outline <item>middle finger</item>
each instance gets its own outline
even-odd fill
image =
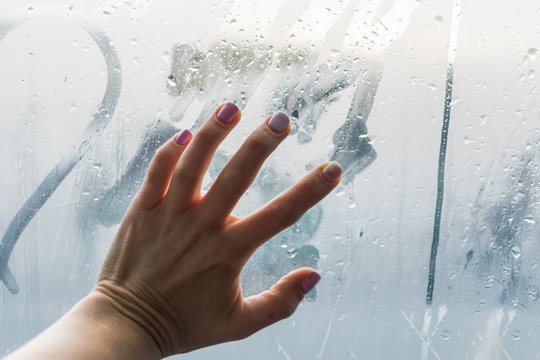
[[[237,152],[230,160],[223,169],[210,189],[202,200],[201,205],[210,220],[216,222],[224,222],[232,211],[237,202],[253,181],[262,165],[269,155],[273,152],[280,142],[286,138],[290,130],[290,118],[283,112],[277,112],[263,124],[252,133]]]

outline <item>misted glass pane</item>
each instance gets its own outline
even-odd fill
[[[0,354],[8,354],[52,323],[91,289],[123,215],[138,189],[154,151],[183,128],[195,132],[221,102],[232,101],[242,109],[243,120],[217,151],[204,183],[205,191],[244,139],[270,114],[281,109],[293,117],[292,133],[272,155],[234,212],[238,216],[249,214],[295,183],[310,169],[326,161],[339,161],[345,170],[339,187],[295,224],[262,246],[248,263],[241,277],[245,296],[263,291],[292,269],[306,265],[318,269],[323,279],[293,316],[243,341],[215,346],[178,357],[184,359],[532,359],[540,357],[539,277],[540,247],[540,132],[539,89],[540,3],[535,0],[509,1],[379,0],[325,1],[316,0],[240,1],[184,1],[162,0],[102,1],[5,1],[0,6],[0,169],[4,170],[0,180]]]

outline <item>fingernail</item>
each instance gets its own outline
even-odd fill
[[[268,125],[273,132],[278,133],[278,134],[282,132],[289,126],[290,120],[289,116],[285,113],[281,111],[278,111],[278,112],[274,114],[268,123]]]
[[[321,277],[317,272],[311,272],[311,273],[307,275],[304,279],[302,283],[302,289],[304,293],[305,294],[306,294],[314,288],[317,284],[320,281]]]
[[[323,177],[327,182],[332,183],[339,179],[342,173],[342,168],[340,164],[336,162],[331,162],[322,170]]]
[[[238,112],[239,110],[237,106],[233,103],[228,102],[221,109],[217,115],[217,117],[221,122],[226,124],[230,123]]]
[[[188,129],[184,130],[178,135],[176,139],[176,143],[179,145],[184,145],[189,142],[192,137],[192,134]]]

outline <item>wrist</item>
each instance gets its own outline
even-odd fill
[[[187,335],[184,328],[178,325],[177,317],[174,316],[176,313],[167,300],[161,297],[151,289],[145,288],[130,289],[129,286],[119,284],[110,280],[100,280],[93,290],[94,295],[104,302],[118,314],[143,331],[146,336],[151,339],[158,352],[160,357],[165,357],[179,353],[186,352],[191,350],[188,346]]]
[[[95,329],[94,339],[100,342],[96,346],[101,346],[106,354],[110,355],[110,358],[151,359],[161,359],[162,355],[157,345],[155,340],[148,331],[130,317],[120,311],[114,299],[113,299],[102,292],[94,289],[69,312],[82,319],[83,323],[92,324],[86,328]]]
[[[137,324],[116,310],[111,300],[94,289],[90,294],[76,304],[69,312],[43,332],[24,346],[8,356],[10,360],[42,359],[47,360],[79,359],[83,360],[98,359],[160,359],[161,355],[153,339]]]

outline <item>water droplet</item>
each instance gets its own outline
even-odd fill
[[[529,48],[527,52],[527,57],[532,61],[536,60],[537,55],[538,51],[538,49],[534,48]]]
[[[447,341],[445,340],[449,340],[451,337],[451,331],[447,329],[443,329],[440,334],[441,339]]]
[[[518,340],[522,337],[521,336],[520,330],[516,329],[515,329],[511,332],[511,336],[513,340]]]
[[[530,224],[535,224],[536,222],[534,218],[532,217],[525,217],[524,219],[525,223]]]
[[[287,254],[289,258],[295,258],[298,253],[298,249],[296,248],[288,248],[287,250]]]
[[[345,187],[343,186],[338,186],[338,187],[335,193],[336,196],[339,197],[343,196],[345,193]]]
[[[176,86],[176,76],[174,74],[170,74],[167,78],[167,82],[169,86],[174,87]]]
[[[463,100],[459,98],[455,98],[450,104],[452,106],[454,106],[458,104]]]
[[[434,84],[430,83],[429,85],[428,83],[428,88],[433,91],[437,90],[438,87]]]
[[[168,62],[170,57],[170,52],[168,51],[163,51],[163,53],[161,55],[163,60],[164,60]]]
[[[481,114],[480,117],[480,125],[485,125],[487,121],[487,115],[485,114]]]
[[[535,287],[531,286],[530,285],[527,289],[527,293],[528,295],[531,299],[536,300],[538,297],[538,291]]]
[[[437,22],[442,22],[444,21],[444,17],[442,15],[438,15],[434,17],[434,20]]]
[[[520,258],[521,252],[520,248],[516,245],[517,246],[513,246],[511,249],[512,256],[516,259]]]

